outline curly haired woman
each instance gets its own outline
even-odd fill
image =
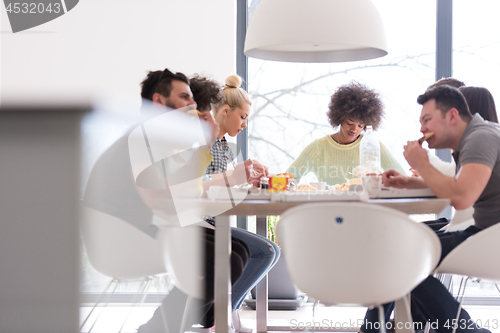
[[[315,140],[307,146],[290,166],[286,172],[291,173],[297,181],[311,171],[315,173],[318,180],[332,184],[344,183],[346,178],[352,178],[351,172],[359,163],[359,149],[362,133],[366,125],[372,125],[374,130],[378,128],[384,115],[383,106],[378,93],[357,82],[353,81],[346,85],[340,86],[336,92],[332,95],[327,114],[330,123],[335,129],[338,125],[338,132]],[[404,174],[403,168],[387,148],[380,142],[381,156],[381,165],[383,169],[394,169]]]

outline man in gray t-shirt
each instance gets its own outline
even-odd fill
[[[430,89],[418,97],[417,102],[422,105],[420,120],[422,133],[434,132],[432,136],[427,140],[430,148],[450,148],[454,150],[453,154],[456,164],[456,177],[446,176],[433,167],[430,163],[426,152],[417,141],[410,141],[404,148],[404,155],[411,167],[419,172],[421,178],[405,176],[393,170],[386,171],[382,176],[384,186],[400,188],[430,188],[439,198],[449,198],[456,209],[464,209],[474,205],[474,225],[465,230],[438,234],[442,247],[441,260],[452,250],[467,238],[484,229],[500,222],[500,125],[484,121],[480,115],[472,116],[463,95],[456,89],[449,86],[439,86]],[[455,319],[459,304],[442,284],[435,277],[430,276],[411,292],[412,299],[425,320],[438,325],[437,329],[441,332],[451,332],[453,327],[450,323]],[[462,309],[458,322],[467,324],[458,326],[457,332],[486,332],[474,323],[466,311]],[[371,323],[378,321],[378,311],[369,309],[366,314],[364,324],[361,328],[362,333],[371,333],[378,332]],[[387,322],[393,308],[393,303],[383,305]]]
[[[407,177],[392,171],[386,172],[383,177],[384,185],[401,188],[430,188],[439,198],[449,198],[456,209],[464,209],[474,205],[475,212],[474,216],[476,228],[483,229],[500,221],[500,128],[498,124],[485,121],[480,115],[471,116],[464,98],[457,90],[445,86],[432,89],[419,97],[418,102],[423,105],[420,119],[422,133],[435,132],[428,140],[429,148],[450,148],[454,150],[453,154],[456,164],[456,177],[450,177],[443,175],[429,163],[425,150],[421,148],[417,141],[408,142],[405,148],[404,155],[410,165],[420,173],[421,178]]]
[[[482,168],[491,169],[491,174],[487,183],[479,197],[474,204],[474,216],[475,226],[481,230],[500,222],[500,124],[485,121],[479,114],[476,114],[469,123],[462,137],[458,146],[453,154],[457,166],[456,169],[458,174],[462,168],[468,164],[475,163],[486,166]]]

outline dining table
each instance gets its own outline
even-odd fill
[[[229,192],[229,196],[214,198],[202,198],[183,201],[183,206],[191,210],[196,207],[197,214],[215,216],[215,283],[214,287],[215,299],[215,320],[217,333],[228,333],[231,322],[231,300],[230,267],[231,237],[230,216],[256,216],[256,233],[267,238],[267,216],[280,215],[287,210],[296,206],[321,201],[361,201],[374,205],[378,205],[390,208],[409,214],[438,214],[450,205],[450,200],[436,197],[380,198],[371,198],[367,196],[337,197],[333,196],[329,198],[311,195],[298,197],[292,200],[272,200],[272,196],[250,195],[238,196],[238,192]],[[258,333],[272,331],[294,331],[289,326],[268,326],[267,275],[256,286],[256,327]],[[412,332],[403,330],[398,330],[398,333]],[[358,331],[354,327],[351,331]],[[349,329],[342,329],[342,331],[349,331]]]

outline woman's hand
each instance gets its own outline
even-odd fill
[[[251,160],[253,163],[253,169],[251,173],[251,175],[248,179],[248,184],[250,184],[254,186],[255,187],[260,187],[260,179],[263,177],[267,177],[269,173],[268,171],[268,167],[264,165],[260,162],[257,160]]]
[[[231,183],[230,181],[231,186],[243,184],[248,183],[252,176],[253,172],[253,161],[249,159],[236,165],[232,174],[231,175]]]
[[[259,187],[260,183],[260,179],[268,174],[268,168],[258,161],[249,159],[241,163],[238,163],[235,167],[232,177],[231,186],[238,185],[247,183],[252,185],[255,187]]]
[[[253,161],[252,159],[253,165],[254,175],[252,176],[260,176],[259,179],[263,176],[267,176],[269,174],[268,169],[268,167],[264,165],[259,161],[254,159]]]

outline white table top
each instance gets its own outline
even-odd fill
[[[275,202],[268,200],[244,200],[239,202],[227,200],[210,200],[206,198],[200,198],[198,199],[184,199],[175,201],[175,206],[178,214],[184,210],[192,212],[193,215],[198,214],[198,216],[208,215],[213,216],[226,216],[230,215],[245,216],[250,216],[254,215],[258,216],[279,215],[288,209],[303,204],[316,202],[312,200],[307,201],[279,202]],[[397,199],[372,199],[363,202],[371,204],[376,204],[398,210],[407,214],[438,214],[451,203],[449,199],[433,198],[399,198]],[[166,207],[172,208],[171,205]]]

